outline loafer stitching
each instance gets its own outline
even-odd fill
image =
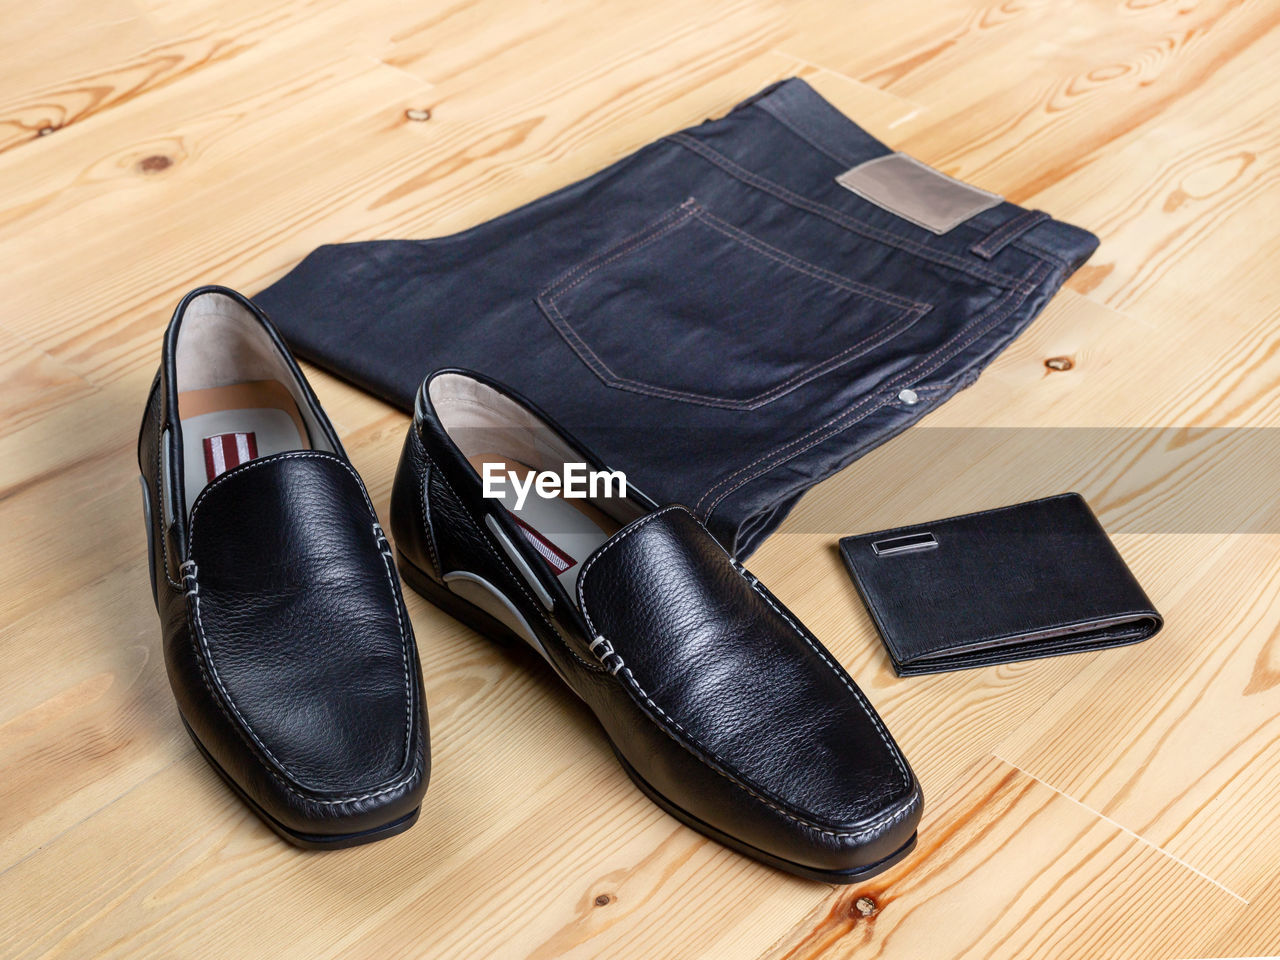
[[[259,749],[289,780],[284,779],[268,766],[265,770],[291,794],[310,803],[329,805],[339,805],[369,799],[399,790],[412,781],[418,772],[414,768],[402,779],[381,789],[359,795],[328,799],[315,798],[304,792],[309,789],[293,780],[286,767],[258,737],[241,713],[222,681],[213,662],[204,632],[200,605],[196,563],[189,559],[183,563],[183,590],[192,603],[195,632],[201,656],[197,658],[203,682],[224,715],[244,741],[245,733]],[[395,605],[404,667],[406,700],[405,754],[401,766],[408,764],[412,753],[413,696],[408,661],[408,642],[387,551],[381,545],[386,542],[385,536],[380,536],[381,526],[375,521],[375,543],[382,558]],[[192,508],[189,543],[194,545],[197,513],[206,495],[226,478],[245,472],[261,464],[296,458],[318,459],[340,463],[355,479],[367,506],[372,513],[373,508],[354,468],[334,455],[299,452],[251,462],[241,470],[225,474],[203,489]],[[208,682],[211,672],[217,689]],[[235,715],[234,721],[223,701]]]
[[[203,682],[226,719],[230,722],[246,745],[252,748],[255,744],[269,759],[283,770],[283,766],[249,728],[220,681],[210,659],[204,637],[200,611],[198,584],[195,580],[195,566],[192,562],[191,582],[195,585],[186,594],[192,601],[197,636],[202,654],[197,660]],[[264,767],[267,773],[289,793],[309,803],[327,805],[340,805],[369,799],[396,791],[411,783],[416,775],[416,770],[412,771],[405,778],[382,789],[360,795],[328,799],[315,798],[303,792],[304,788],[284,778],[269,767]],[[210,683],[205,664],[207,659],[218,687],[224,693],[220,697]],[[239,723],[228,713],[223,701],[224,696],[231,707]],[[252,743],[244,739],[245,733],[252,739]],[[184,582],[189,576],[184,573]]]
[[[909,804],[864,824],[858,830],[842,831],[825,828],[762,795],[722,767],[728,766],[653,700],[635,678],[631,670],[605,640],[609,649],[607,654],[618,658],[617,668],[612,671],[615,675],[623,675],[648,706],[679,731],[703,756],[698,759],[710,759],[709,768],[761,803],[806,828],[827,836],[842,838],[862,836],[876,828],[905,816],[915,805]],[[795,631],[852,693],[869,716],[903,776],[903,787],[910,787],[911,780],[900,757],[874,711],[856,689],[813,644],[790,618],[786,617],[766,595],[754,590]],[[685,507],[673,505],[654,512],[605,546],[588,561],[579,576],[578,587],[579,602],[588,625],[594,635],[597,631],[588,612],[583,588],[589,568],[609,549],[652,520],[665,513],[679,511],[692,515]],[[680,746],[686,746],[668,730],[662,729]]]
[[[375,518],[372,525],[376,543],[383,560],[393,603],[396,611],[397,626],[401,641],[402,662],[406,696],[405,749],[401,764],[402,768],[409,764],[413,747],[412,729],[414,699],[412,687],[409,653],[410,640],[405,628],[401,598],[397,587],[398,583],[391,547],[375,514]],[[364,498],[368,504],[367,493]]]
[[[584,587],[588,572],[600,557],[653,520],[667,513],[677,511],[689,512],[686,508],[673,504],[655,511],[639,521],[603,546],[593,555],[586,562],[578,577],[577,590],[579,605],[593,633],[597,632],[587,612]]]
[[[669,723],[678,729],[699,752],[713,761],[706,766],[729,781],[756,800],[800,825],[822,835],[839,838],[860,837],[883,825],[905,817],[915,806],[914,802],[905,805],[874,820],[864,823],[860,829],[843,831],[826,828],[787,809],[779,803],[762,795],[722,767],[725,763],[651,699],[635,678],[629,667],[623,666],[620,671],[648,705]],[[665,733],[676,743],[685,746],[670,731],[663,728]]]
[[[910,785],[910,778],[903,760],[878,715],[861,692],[839,668],[823,653],[822,649],[813,642],[792,618],[787,615],[768,595],[757,588],[758,581],[751,587],[806,643],[832,671],[863,708],[894,761],[901,775],[904,788]]]
[[[431,560],[437,576],[442,576],[443,572],[437,548],[433,523],[430,514],[428,485],[432,468],[431,463],[424,463],[424,470],[417,499],[417,506],[421,515],[426,534],[426,542]]]
[[[163,483],[163,459],[164,429],[160,428],[158,436],[156,461],[157,519],[160,529],[160,538],[162,549],[162,559],[165,578],[169,585],[178,590],[182,590],[183,586],[171,577],[168,565],[168,553],[167,548],[168,532],[165,527],[164,519],[165,513]]]
[[[148,533],[149,538],[154,537],[154,527],[159,527],[162,555],[164,577],[169,586],[177,590],[182,591],[182,585],[171,577],[168,565],[167,534],[164,523],[163,478],[163,452],[164,428],[163,405],[159,397],[164,387],[162,370],[157,370],[148,394],[147,407],[140,430],[138,447],[140,472],[143,466],[141,454],[142,436],[150,432],[146,429],[152,403],[156,405],[156,417],[153,427],[156,437],[156,460],[155,483],[156,505]]]

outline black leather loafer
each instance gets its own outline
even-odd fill
[[[147,403],[138,448],[150,549],[152,593],[160,616],[168,675],[187,731],[210,763],[272,830],[301,847],[336,848],[373,841],[406,830],[416,819],[429,774],[428,731],[417,652],[388,545],[366,492],[302,373],[268,321],[249,300],[224,287],[202,287],[187,295],[178,306],[165,336],[162,362]]]
[[[536,650],[597,716],[626,772],[650,798],[686,824],[735,849],[792,873],[829,882],[853,882],[873,875],[903,858],[912,847],[923,801],[918,782],[878,716],[836,660],[761,583],[723,550],[691,512],[680,506],[659,507],[633,489],[627,496],[603,496],[605,467],[534,406],[488,378],[463,370],[443,370],[424,382],[394,484],[391,517],[402,575],[409,585],[465,623],[498,640],[518,636]],[[602,474],[596,497],[556,496],[553,483],[533,484],[534,478],[576,462]]]

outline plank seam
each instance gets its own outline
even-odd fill
[[[1171,852],[1108,816],[1096,810],[1074,797],[998,754],[992,753],[994,758],[1041,784],[1055,793],[1099,818],[1122,832],[1154,850],[1213,885],[1248,907],[1249,901],[1220,882]]]

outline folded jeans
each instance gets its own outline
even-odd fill
[[[1098,245],[1092,233],[988,195],[970,208],[952,187],[943,218],[914,202],[893,204],[883,176],[839,179],[860,165],[893,156],[891,150],[845,117],[799,78],[768,87],[722,117],[665,137],[586,179],[457,235],[425,240],[389,240],[322,246],[257,297],[299,354],[407,411],[428,370],[458,364],[497,378],[544,406],[608,462],[661,502],[684,503],[732,553],[745,557],[773,530],[807,489],[905,428],[963,387],[1023,330]]]

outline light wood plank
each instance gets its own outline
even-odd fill
[[[1194,955],[1214,932],[1245,912],[1245,905],[1204,878],[1078,804],[1007,764],[992,759],[974,767],[962,789],[933,808],[923,867],[897,866],[880,878],[829,897],[766,956],[780,960],[806,960],[881,956],[978,958],[1000,956],[1027,958],[1091,958],[1104,955],[1151,959]]]
[[[1188,577],[1172,564],[1143,569],[1144,580],[1177,611],[1156,643],[1129,648],[1091,663],[1038,714],[996,747],[1002,757],[1188,862],[1249,900],[1275,877],[1275,849],[1280,840],[1280,825],[1273,813],[1280,793],[1280,548],[1280,535],[1231,536],[1170,538],[1180,555],[1201,558],[1196,576]],[[1220,585],[1247,579],[1255,589],[1242,593],[1223,592]]]
[[[0,531],[0,955],[99,957],[976,957],[1219,956],[1275,953],[1280,946],[1279,754],[1280,518],[1280,430],[1280,196],[1274,72],[1280,41],[1275,5],[1214,0],[1198,4],[992,4],[923,0],[706,0],[635,3],[343,0],[57,0],[37,5],[0,1]],[[643,798],[616,765],[592,721],[530,653],[493,647],[411,594],[432,719],[435,774],[418,827],[378,846],[315,857],[283,846],[217,781],[176,724],[147,585],[133,443],[165,320],[182,291],[207,279],[258,290],[321,242],[448,235],[545,194],[789,75],[800,75],[877,137],[979,184],[1094,229],[1104,241],[1092,262],[978,381],[910,431],[816,488],[749,563],[831,648],[881,709],[922,778],[928,803],[919,852],[881,878],[840,891],[781,875],[685,830]],[[930,677],[896,679],[834,550],[835,537],[1068,489],[1083,490],[1169,622],[1165,633],[1142,647]],[[383,518],[407,418],[328,375],[309,372]],[[1069,357],[1070,371],[1048,371],[1047,357]]]

